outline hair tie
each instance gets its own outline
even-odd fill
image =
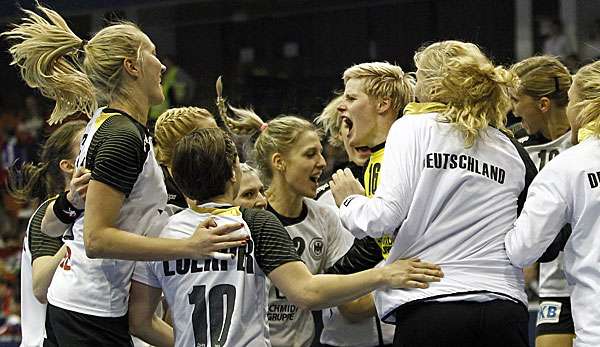
[[[555,86],[555,93],[556,93],[560,92],[560,88],[559,79],[556,75],[554,78]]]
[[[84,39],[83,38],[80,44],[79,50],[83,51],[85,46],[86,44],[87,46],[88,41]]]
[[[268,123],[262,123],[262,125],[260,127],[259,131],[262,132],[266,129],[267,129],[268,125]]]

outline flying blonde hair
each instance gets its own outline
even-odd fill
[[[13,29],[2,33],[12,44],[9,51],[13,58],[11,65],[17,65],[20,69],[21,76],[28,86],[39,89],[43,95],[57,102],[48,121],[49,124],[59,123],[72,114],[81,112],[90,117],[100,104],[106,105],[116,98],[126,98],[129,94],[122,82],[123,60],[127,58],[140,62],[142,44],[146,36],[134,23],[124,22],[103,28],[87,42],[76,35],[57,12],[38,4],[36,7],[47,19],[29,10],[24,10],[25,16],[21,24],[15,25]]]
[[[206,109],[195,107],[181,107],[179,108],[171,108],[162,113],[156,121],[154,133],[155,147],[154,145],[156,158],[159,163],[170,167],[174,148],[176,143],[183,137],[190,133],[195,129],[205,127],[210,121],[214,122],[213,115]]]
[[[343,147],[343,142],[340,138],[340,132],[342,119],[341,118],[338,109],[343,100],[343,95],[338,95],[329,102],[322,111],[320,115],[316,117],[315,122],[322,129],[325,134],[329,134],[328,142],[333,146],[338,147]]]
[[[417,51],[414,58],[417,69],[417,78],[416,95],[420,102],[439,102],[447,105],[446,111],[441,114],[440,120],[454,124],[464,135],[466,148],[472,147],[483,129],[490,125],[506,133],[511,133],[506,127],[506,115],[511,106],[509,90],[518,88],[518,76],[500,66],[495,67],[476,45],[459,41],[444,41],[432,44]]]
[[[566,66],[555,57],[545,55],[527,58],[513,65],[510,70],[516,74],[519,78],[521,83],[518,92],[538,99],[542,97],[547,97],[555,102],[557,106],[563,107],[567,105],[568,101],[568,90],[572,82],[572,78]]]
[[[414,91],[415,83],[414,77],[410,74],[406,73],[398,66],[385,62],[369,62],[355,65],[345,70],[343,74],[344,83],[351,79],[359,79],[363,80],[363,86],[365,94],[372,97],[381,98],[389,98],[391,102],[391,108],[395,114],[401,115],[401,112],[407,104],[414,101],[415,97]]]
[[[581,108],[577,117],[577,124],[583,126],[595,136],[600,136],[600,61],[596,61],[579,69],[573,79],[572,87],[577,94],[579,101],[570,107]]]

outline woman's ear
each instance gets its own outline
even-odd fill
[[[380,97],[382,98],[378,98],[377,107],[377,111],[379,114],[383,114],[387,112],[391,107],[391,99],[388,97]]]
[[[137,62],[129,58],[125,58],[123,61],[123,68],[125,72],[129,75],[134,78],[137,78],[140,74],[141,72]]]
[[[285,161],[281,154],[282,153],[277,152],[272,155],[271,160],[271,164],[274,171],[277,171],[283,173],[285,170]]]
[[[538,106],[541,112],[544,113],[549,112],[551,108],[551,100],[547,97],[541,97],[539,100],[539,104]]]
[[[73,175],[75,168],[73,161],[65,159],[62,159],[59,163],[59,167],[63,173],[65,173],[71,176]]]

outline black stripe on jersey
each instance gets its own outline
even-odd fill
[[[249,227],[255,247],[255,257],[258,264],[265,274],[267,275],[278,267],[289,262],[302,261],[300,257],[297,253],[294,244],[285,228],[277,218],[270,212],[260,209],[251,209],[241,208],[242,217]]]
[[[57,198],[53,198],[43,202],[31,218],[28,230],[27,229],[28,240],[28,244],[31,254],[32,264],[35,259],[44,256],[54,256],[59,250],[63,244],[61,237],[54,238],[42,233],[41,228],[42,220],[49,204]]]
[[[143,168],[149,150],[145,146],[147,129],[129,116],[122,114],[116,114],[104,121],[93,137],[89,146],[86,159],[86,167],[92,171],[91,179],[104,183],[120,191],[128,197]]]
[[[305,203],[303,201],[302,205],[302,209],[300,215],[297,217],[288,217],[281,215],[276,211],[275,211],[271,205],[267,205],[266,210],[272,213],[283,225],[284,226],[289,226],[300,223],[301,222],[307,217],[308,213],[308,209]]]
[[[325,273],[332,274],[350,274],[373,268],[384,259],[381,248],[373,238],[369,237],[366,237],[362,239],[355,238],[352,246],[345,255],[336,261],[336,263],[329,268],[325,270]]]
[[[504,133],[507,136],[516,149],[525,167],[525,185],[523,190],[519,196],[518,200],[518,204],[517,215],[519,215],[524,205],[527,195],[528,189],[531,183],[537,174],[538,171],[526,150],[524,148],[522,144],[517,141],[514,137],[508,134]]]

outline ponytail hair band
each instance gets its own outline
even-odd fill
[[[266,129],[268,128],[268,123],[262,123],[262,125],[260,127],[259,131],[262,132]]]

